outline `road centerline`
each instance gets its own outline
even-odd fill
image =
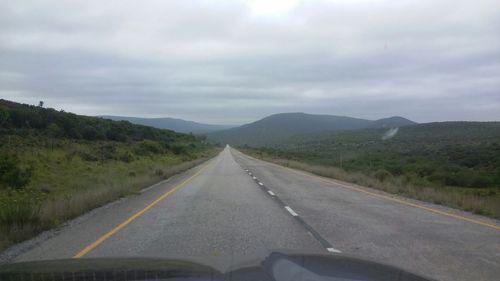
[[[275,202],[281,206],[290,214],[315,238],[328,252],[333,253],[342,253],[341,251],[333,247],[331,243],[324,238],[311,226],[306,222],[289,206],[280,199],[277,195],[261,182],[257,180],[255,176],[251,176],[255,181],[261,188],[264,191],[271,195]],[[251,172],[247,169],[244,169],[250,176]],[[239,163],[237,164],[241,167]]]
[[[287,206],[283,207],[293,216],[295,217],[299,215],[291,208],[292,207]]]

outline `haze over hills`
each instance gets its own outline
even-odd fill
[[[199,123],[197,122],[180,119],[166,117],[162,118],[144,118],[136,117],[114,116],[107,116],[105,115],[100,117],[117,121],[124,120],[136,124],[144,125],[158,128],[163,129],[167,129],[182,133],[204,134],[206,133],[228,129],[234,127],[230,125],[218,125]]]
[[[393,117],[376,120],[371,120],[348,117],[344,116],[326,115],[320,115],[301,113],[282,113],[269,116],[255,122],[238,127],[207,134],[208,138],[213,141],[235,145],[263,146],[277,143],[294,135],[331,131],[352,130],[367,128],[382,128],[399,127],[417,124],[417,123],[402,117]]]

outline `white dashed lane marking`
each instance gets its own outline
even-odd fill
[[[343,253],[341,251],[334,248],[327,248],[325,249],[329,252],[336,253]]]
[[[267,188],[263,189],[270,195],[277,199],[291,215],[301,222],[309,231],[325,248],[328,252],[333,253],[342,253],[341,251],[330,246],[332,245],[322,237],[311,227],[301,218],[299,216],[291,207],[285,205],[278,197],[275,193]],[[264,186],[263,182],[258,181],[256,176],[255,176],[247,169],[244,170],[252,177],[252,179],[256,181],[259,186]]]
[[[298,215],[293,209],[288,206],[283,207],[293,216],[298,216]]]

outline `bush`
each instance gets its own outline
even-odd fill
[[[2,186],[15,189],[19,189],[25,186],[29,181],[31,177],[32,173],[32,168],[21,169],[18,165],[18,160],[12,157],[6,156],[5,155],[0,157],[0,186]]]
[[[155,175],[159,177],[163,177],[164,175],[164,171],[160,169],[156,169],[155,171]]]
[[[139,155],[148,155],[162,153],[163,151],[162,147],[158,142],[150,140],[142,140],[138,145],[135,150],[135,152]]]
[[[77,153],[80,157],[82,160],[86,161],[90,161],[92,162],[100,160],[98,158],[98,157],[86,151],[78,151]]]
[[[133,161],[134,161],[134,157],[132,153],[130,151],[126,151],[119,156],[119,160],[123,162],[129,163]]]
[[[492,187],[494,179],[485,174],[476,171],[472,171],[463,169],[458,172],[454,173],[449,173],[444,176],[444,184],[451,186],[455,186],[475,188]]]
[[[99,151],[101,160],[117,159],[117,150],[115,145],[108,143],[106,144],[104,144],[99,147]]]
[[[386,165],[386,167],[385,167],[391,174],[396,175],[402,175],[403,173],[403,167],[399,164],[393,163],[389,163],[391,164]]]
[[[0,107],[0,126],[3,126],[5,122],[6,124],[9,118],[9,114],[8,110],[5,107],[1,106]]]
[[[382,182],[390,178],[392,178],[392,174],[386,170],[382,169],[379,169],[381,170],[377,170],[374,174],[374,177],[378,180]]]
[[[98,135],[97,131],[94,127],[90,126],[85,126],[84,128],[83,126],[82,132],[81,134],[84,139],[91,140],[96,140]]]
[[[493,185],[493,180],[488,177],[489,176],[483,175],[474,175],[473,177],[472,175],[470,182],[470,186],[468,187],[480,187],[478,188],[485,187],[489,187]]]
[[[428,165],[422,165],[424,166],[420,166],[416,167],[416,173],[421,177],[429,176],[429,175],[433,174],[435,168],[432,167]]]
[[[182,154],[187,154],[187,150],[186,146],[182,145],[174,145],[173,147],[172,145],[172,149],[171,147],[173,153],[177,155]]]
[[[6,226],[17,225],[19,226],[37,222],[39,219],[38,213],[39,215],[40,204],[43,200],[44,196],[42,192],[31,190],[24,191],[14,191],[9,193],[8,196],[4,196],[0,197],[0,225]]]
[[[123,142],[127,140],[127,136],[121,132],[119,128],[116,127],[118,126],[113,126],[111,129],[106,132],[106,138],[110,140],[116,141]]]

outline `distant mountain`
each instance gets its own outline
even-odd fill
[[[368,127],[371,128],[393,128],[400,127],[417,124],[417,123],[402,117],[396,116],[393,117],[385,118],[373,121],[372,121]]]
[[[401,117],[394,117],[377,120],[369,120],[342,116],[328,115],[318,115],[302,113],[282,113],[269,116],[255,122],[238,127],[207,134],[209,139],[213,141],[235,145],[263,146],[278,143],[294,135],[332,131],[351,130],[371,128],[398,127],[412,125],[417,123]]]
[[[233,127],[228,125],[216,125],[199,123],[180,119],[172,118],[143,118],[135,117],[113,116],[100,116],[100,117],[117,121],[124,120],[136,124],[144,125],[158,128],[163,129],[167,129],[182,133],[205,134],[211,132],[223,130]]]

